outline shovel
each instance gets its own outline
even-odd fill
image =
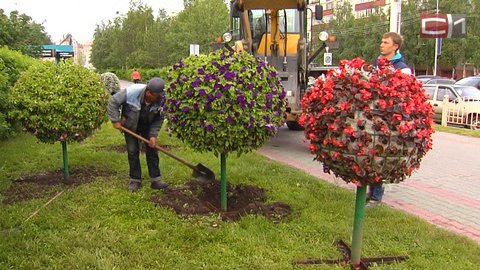
[[[196,166],[190,163],[175,155],[163,148],[155,144],[155,148],[160,151],[164,153],[174,159],[193,169],[193,171],[192,176],[199,179],[201,181],[214,181],[215,179],[215,175],[212,170],[211,170],[199,162]],[[141,136],[126,128],[122,126],[121,129],[125,132],[135,137],[140,140],[145,141],[143,142],[149,143],[149,140],[148,140]]]

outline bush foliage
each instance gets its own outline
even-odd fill
[[[18,78],[21,72],[27,69],[35,60],[16,51],[11,50],[6,47],[1,47],[0,50],[0,139],[5,139],[12,136],[16,128],[16,124],[7,118],[8,112],[8,95]]]

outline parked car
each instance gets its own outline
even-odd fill
[[[434,108],[435,113],[434,120],[441,123],[443,107],[443,97],[447,95],[452,109],[455,113],[454,117],[461,118],[458,123],[470,126],[473,129],[480,129],[480,90],[472,86],[435,84],[425,85],[423,87],[429,95],[429,102]]]
[[[460,85],[471,86],[477,87],[475,88],[480,89],[480,76],[472,76],[470,77],[466,77],[461,79],[454,84]]]
[[[415,78],[419,81],[423,82],[423,84],[455,84],[456,82],[455,80],[444,77],[437,76],[431,75],[419,75]]]

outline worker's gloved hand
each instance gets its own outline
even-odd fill
[[[121,130],[122,126],[121,122],[114,122],[112,123],[114,127],[114,128],[119,129]]]
[[[157,138],[155,137],[150,137],[149,144],[148,143],[149,147],[154,148],[155,148],[155,147],[157,143]]]

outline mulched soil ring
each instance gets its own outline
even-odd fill
[[[205,215],[213,213],[217,213],[221,216],[222,220],[237,220],[246,215],[251,214],[263,215],[275,222],[279,222],[284,220],[291,214],[292,210],[288,204],[280,202],[276,202],[272,204],[265,204],[265,189],[255,186],[239,184],[234,187],[229,183],[227,183],[227,193],[229,196],[227,200],[227,205],[228,211],[225,212],[220,209],[220,181],[205,181],[191,180],[183,187],[165,189],[162,194],[155,195],[150,200],[160,206],[172,208],[177,214],[186,215]]]
[[[67,188],[73,188],[83,184],[89,183],[101,176],[108,177],[115,173],[112,171],[107,169],[89,166],[73,168],[70,172],[70,176],[68,181],[64,183],[64,175],[63,170],[48,171],[32,175],[24,176],[17,179],[13,180],[11,186],[2,192],[4,199],[0,202],[3,204],[12,204],[29,200],[51,196],[60,190]]]
[[[105,151],[109,151],[121,153],[126,153],[127,149],[125,144],[121,144],[123,145],[109,145],[105,146],[95,147],[95,150]],[[175,147],[172,145],[158,145],[162,148],[169,151]],[[140,150],[141,152],[145,152],[145,148],[143,143],[142,142]]]

